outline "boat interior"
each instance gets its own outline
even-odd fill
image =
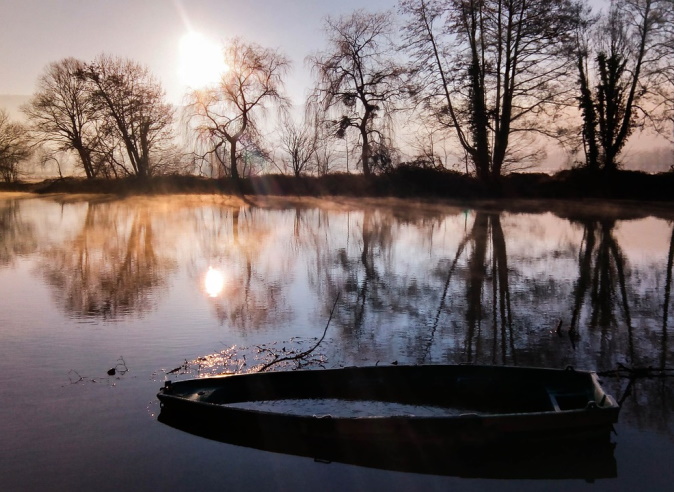
[[[420,366],[380,367],[248,374],[243,376],[201,379],[176,383],[171,389],[171,394],[188,399],[217,404],[231,404],[243,402],[307,399],[323,399],[388,402],[400,404],[452,408],[460,408],[466,412],[487,413],[522,413],[560,411],[584,409],[590,406],[605,406],[611,404],[591,373],[576,371],[559,371],[481,366]]]

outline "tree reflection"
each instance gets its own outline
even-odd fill
[[[306,307],[312,323],[321,327],[338,292],[342,295],[328,335],[336,338],[344,351],[371,362],[406,357],[419,363],[460,362],[562,366],[569,364],[608,368],[615,365],[615,350],[623,354],[622,362],[633,361],[648,344],[633,331],[633,316],[640,320],[654,307],[649,294],[630,300],[636,288],[614,231],[619,218],[593,217],[561,222],[552,216],[529,219],[494,210],[479,210],[467,215],[466,229],[459,209],[448,209],[434,214],[396,214],[393,208],[363,206],[337,210],[299,206],[274,211],[253,207],[205,209],[195,228],[207,262],[198,269],[200,279],[210,265],[223,271],[227,280],[222,295],[211,300],[219,323],[245,331],[278,328]],[[586,340],[579,352],[560,342],[553,329],[559,319],[571,316],[571,341],[582,335]],[[553,251],[537,245],[538,237],[559,242]],[[578,269],[578,276],[569,282],[567,275],[572,264]],[[619,320],[628,327],[620,333],[613,328]],[[582,223],[583,239],[570,224]],[[606,360],[595,361],[596,353],[606,354]],[[553,229],[563,229],[559,236],[549,237]],[[513,236],[519,226],[526,231]],[[570,332],[566,324],[562,334]]]
[[[458,246],[454,259],[451,265],[448,269],[439,302],[437,310],[435,314],[429,337],[424,346],[424,350],[419,359],[420,364],[426,362],[430,354],[431,349],[434,343],[442,314],[445,309],[450,288],[451,281],[459,261],[467,244],[472,236],[468,234],[466,235]]]
[[[573,293],[573,306],[570,330],[571,337],[578,334],[583,307],[589,296],[590,306],[589,329],[602,328],[602,341],[607,340],[610,330],[617,325],[616,304],[620,305],[628,333],[629,353],[630,359],[634,358],[633,328],[628,298],[624,256],[613,234],[616,223],[614,219],[599,219],[589,218],[581,221],[583,228],[583,237],[580,248],[579,263],[579,275]]]
[[[341,328],[341,337],[355,341],[366,340],[370,343],[357,344],[360,356],[379,359],[386,351],[386,342],[396,327],[407,340],[406,350],[418,363],[431,362],[433,352],[445,350],[459,339],[463,340],[462,361],[475,361],[488,357],[490,361],[516,362],[510,290],[510,277],[505,238],[499,213],[476,212],[472,227],[458,242],[452,253],[433,246],[433,235],[448,218],[448,214],[404,219],[383,211],[365,208],[362,212],[347,212],[346,233],[338,236],[315,230],[311,236],[318,280],[314,283],[326,311],[338,292],[343,293],[334,323]],[[400,246],[400,239],[407,232],[416,239],[427,238],[429,260],[419,256],[418,245],[410,249]],[[434,261],[425,272],[418,272],[419,263]],[[462,312],[465,323],[456,324]],[[485,287],[490,283],[492,287],[491,297]],[[416,265],[406,272],[406,264]],[[402,318],[405,326],[395,326]],[[484,323],[489,323],[490,329],[483,330]],[[459,300],[462,291],[464,301]]]
[[[22,255],[34,252],[37,248],[37,241],[33,225],[25,221],[19,207],[20,200],[0,200],[0,267],[9,265],[13,262],[17,255]]]
[[[411,214],[396,214],[397,208],[377,208],[366,206],[332,213],[322,210],[304,210],[299,214],[302,218],[296,245],[306,251],[309,282],[321,305],[321,316],[327,316],[335,298],[340,295],[339,305],[332,320],[331,334],[336,328],[339,338],[351,346],[348,350],[360,360],[386,360],[394,354],[398,342],[391,344],[393,335],[410,338],[406,348],[415,359],[428,343],[428,332],[423,329],[429,319],[429,313],[437,310],[439,294],[438,282],[444,282],[444,276],[417,271],[412,265],[427,259],[419,256],[418,246],[432,251],[434,233],[446,218],[448,211]],[[404,246],[404,238],[425,242],[426,246],[408,244]],[[436,254],[429,251],[430,260]]]
[[[666,272],[666,280],[664,292],[663,314],[662,335],[662,346],[660,366],[663,370],[665,368],[667,363],[668,341],[668,320],[670,299],[672,280],[672,272],[674,265],[674,227],[672,227],[672,234],[670,240]]]
[[[392,330],[399,329],[410,340],[408,348],[410,355],[417,357],[428,334],[423,329],[428,323],[430,313],[437,309],[436,301],[439,296],[438,282],[442,280],[441,276],[429,275],[408,266],[422,260],[414,247],[401,245],[401,238],[411,235],[416,239],[426,237],[429,244],[433,242],[433,230],[446,216],[429,214],[414,218],[398,216],[388,210],[364,207],[362,211],[348,212],[346,238],[332,237],[325,249],[325,281],[330,287],[324,310],[328,312],[331,300],[342,291],[336,323],[341,329],[344,336],[360,341],[369,341],[358,348],[364,358],[370,346],[372,357],[386,357],[386,342],[392,335]],[[401,319],[405,321],[404,325],[398,326]]]
[[[219,323],[235,327],[240,331],[258,330],[273,323],[282,324],[292,318],[292,310],[285,296],[286,288],[291,279],[289,274],[290,264],[279,244],[274,244],[274,226],[255,208],[236,207],[231,209],[211,209],[209,213],[213,214],[208,225],[200,221],[195,232],[204,246],[207,259],[210,264],[219,265],[225,275],[225,287],[220,295],[213,298],[212,303]]]
[[[670,409],[674,401],[671,380],[663,376],[672,363],[672,356],[668,341],[669,308],[674,257],[674,230],[669,237],[669,248],[661,259],[653,258],[648,266],[638,263],[628,269],[626,256],[615,237],[616,220],[603,217],[587,217],[574,221],[583,225],[583,234],[578,261],[579,273],[574,288],[571,333],[582,333],[592,367],[620,367],[634,368],[629,378],[634,378],[627,387],[631,390],[621,413],[621,420],[631,422],[641,428],[651,428],[664,435],[674,436]],[[619,379],[612,382],[614,394],[620,396],[625,391],[626,381]],[[656,367],[663,371],[659,378],[648,375]],[[658,288],[660,275],[664,271],[664,292]],[[589,310],[584,313],[584,307],[589,301]],[[656,318],[662,306],[660,322]],[[655,328],[661,325],[661,333]],[[643,377],[644,370],[648,377]]]
[[[108,203],[89,203],[81,230],[74,238],[45,251],[41,269],[60,305],[71,315],[77,317],[97,317],[112,319],[131,314],[141,314],[152,309],[156,303],[155,292],[165,283],[167,274],[174,262],[156,255],[151,213],[148,209],[139,207],[132,208]]]
[[[350,281],[347,285],[347,294],[355,295],[355,310],[353,322],[353,329],[357,331],[361,330],[368,300],[375,306],[382,304],[381,296],[387,287],[386,282],[382,283],[375,264],[375,255],[378,253],[385,256],[391,245],[391,222],[384,220],[375,221],[373,213],[369,208],[363,214],[361,229],[361,240],[362,250],[360,256],[360,268],[352,269]]]
[[[468,276],[466,284],[466,299],[467,297],[465,355],[469,363],[482,356],[484,352],[491,353],[491,363],[507,363],[509,350],[512,364],[517,362],[515,351],[507,254],[505,237],[501,224],[500,214],[477,212],[471,233],[472,251],[468,260]],[[482,344],[489,335],[482,332],[482,323],[485,318],[485,284],[491,279],[491,348]],[[491,260],[487,259],[488,248],[491,243]]]
[[[342,300],[335,316],[335,322],[341,329],[344,335],[358,337],[362,332],[365,321],[369,315],[391,302],[389,294],[394,282],[391,276],[390,249],[392,242],[392,218],[367,208],[361,213],[346,212],[346,237],[337,242],[328,239],[328,243],[322,248],[323,258],[319,259],[321,272],[324,276],[321,282],[326,284],[329,298],[324,299],[326,309],[341,291]]]

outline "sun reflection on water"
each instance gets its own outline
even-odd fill
[[[211,297],[216,297],[220,295],[224,288],[225,282],[225,278],[223,272],[219,270],[209,266],[208,270],[205,276],[204,284],[206,293]]]

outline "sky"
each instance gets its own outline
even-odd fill
[[[181,63],[180,54],[181,38],[190,31],[197,32],[220,49],[228,39],[239,36],[269,48],[279,49],[291,59],[294,67],[286,79],[288,93],[296,104],[301,104],[312,82],[310,71],[305,62],[306,56],[324,47],[323,21],[327,15],[338,16],[350,13],[359,8],[375,11],[397,8],[397,0],[92,0],[0,0],[0,96],[33,94],[38,77],[49,63],[72,56],[89,62],[102,53],[130,58],[147,66],[163,85],[170,103],[180,104],[187,88],[179,73]],[[606,0],[589,0],[596,5]]]
[[[131,58],[147,66],[163,85],[170,102],[179,104],[187,88],[179,74],[180,58],[180,40],[188,31],[196,31],[206,39],[221,46],[230,38],[239,36],[269,48],[279,49],[291,59],[293,66],[286,83],[289,95],[298,104],[302,103],[312,78],[304,62],[305,57],[323,46],[325,38],[322,32],[323,19],[328,15],[338,16],[366,6],[371,12],[395,8],[397,0],[176,0],[0,0],[0,95],[31,95],[38,78],[48,64],[70,56],[88,61],[103,53]]]
[[[35,90],[38,79],[48,64],[70,56],[89,62],[102,53],[130,58],[148,67],[165,89],[168,102],[180,105],[188,88],[181,74],[181,40],[188,32],[197,32],[219,49],[231,38],[240,37],[268,48],[278,49],[291,59],[293,68],[286,78],[287,93],[296,105],[302,105],[314,81],[305,62],[305,57],[325,47],[324,18],[329,15],[336,17],[363,8],[371,12],[397,8],[398,0],[77,0],[0,0],[0,108],[7,109],[12,117],[22,119],[19,108]],[[606,7],[607,0],[588,0],[596,8]]]

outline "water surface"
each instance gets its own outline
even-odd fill
[[[527,202],[456,205],[387,200],[250,199],[245,202],[218,196],[176,196],[126,199],[0,194],[0,436],[0,472],[5,490],[63,489],[144,490],[215,488],[299,489],[550,490],[670,490],[674,475],[669,458],[674,451],[674,378],[638,378],[629,389],[627,378],[604,377],[604,387],[625,402],[614,439],[616,475],[591,482],[580,479],[499,480],[405,473],[334,463],[234,446],[184,433],[158,422],[156,393],[164,379],[252,370],[279,358],[289,358],[272,369],[295,369],[298,361],[286,356],[308,350],[325,332],[325,339],[301,362],[310,368],[373,364],[476,363],[576,368],[605,371],[627,368],[671,369],[674,365],[671,290],[674,249],[674,210],[625,204]]]

